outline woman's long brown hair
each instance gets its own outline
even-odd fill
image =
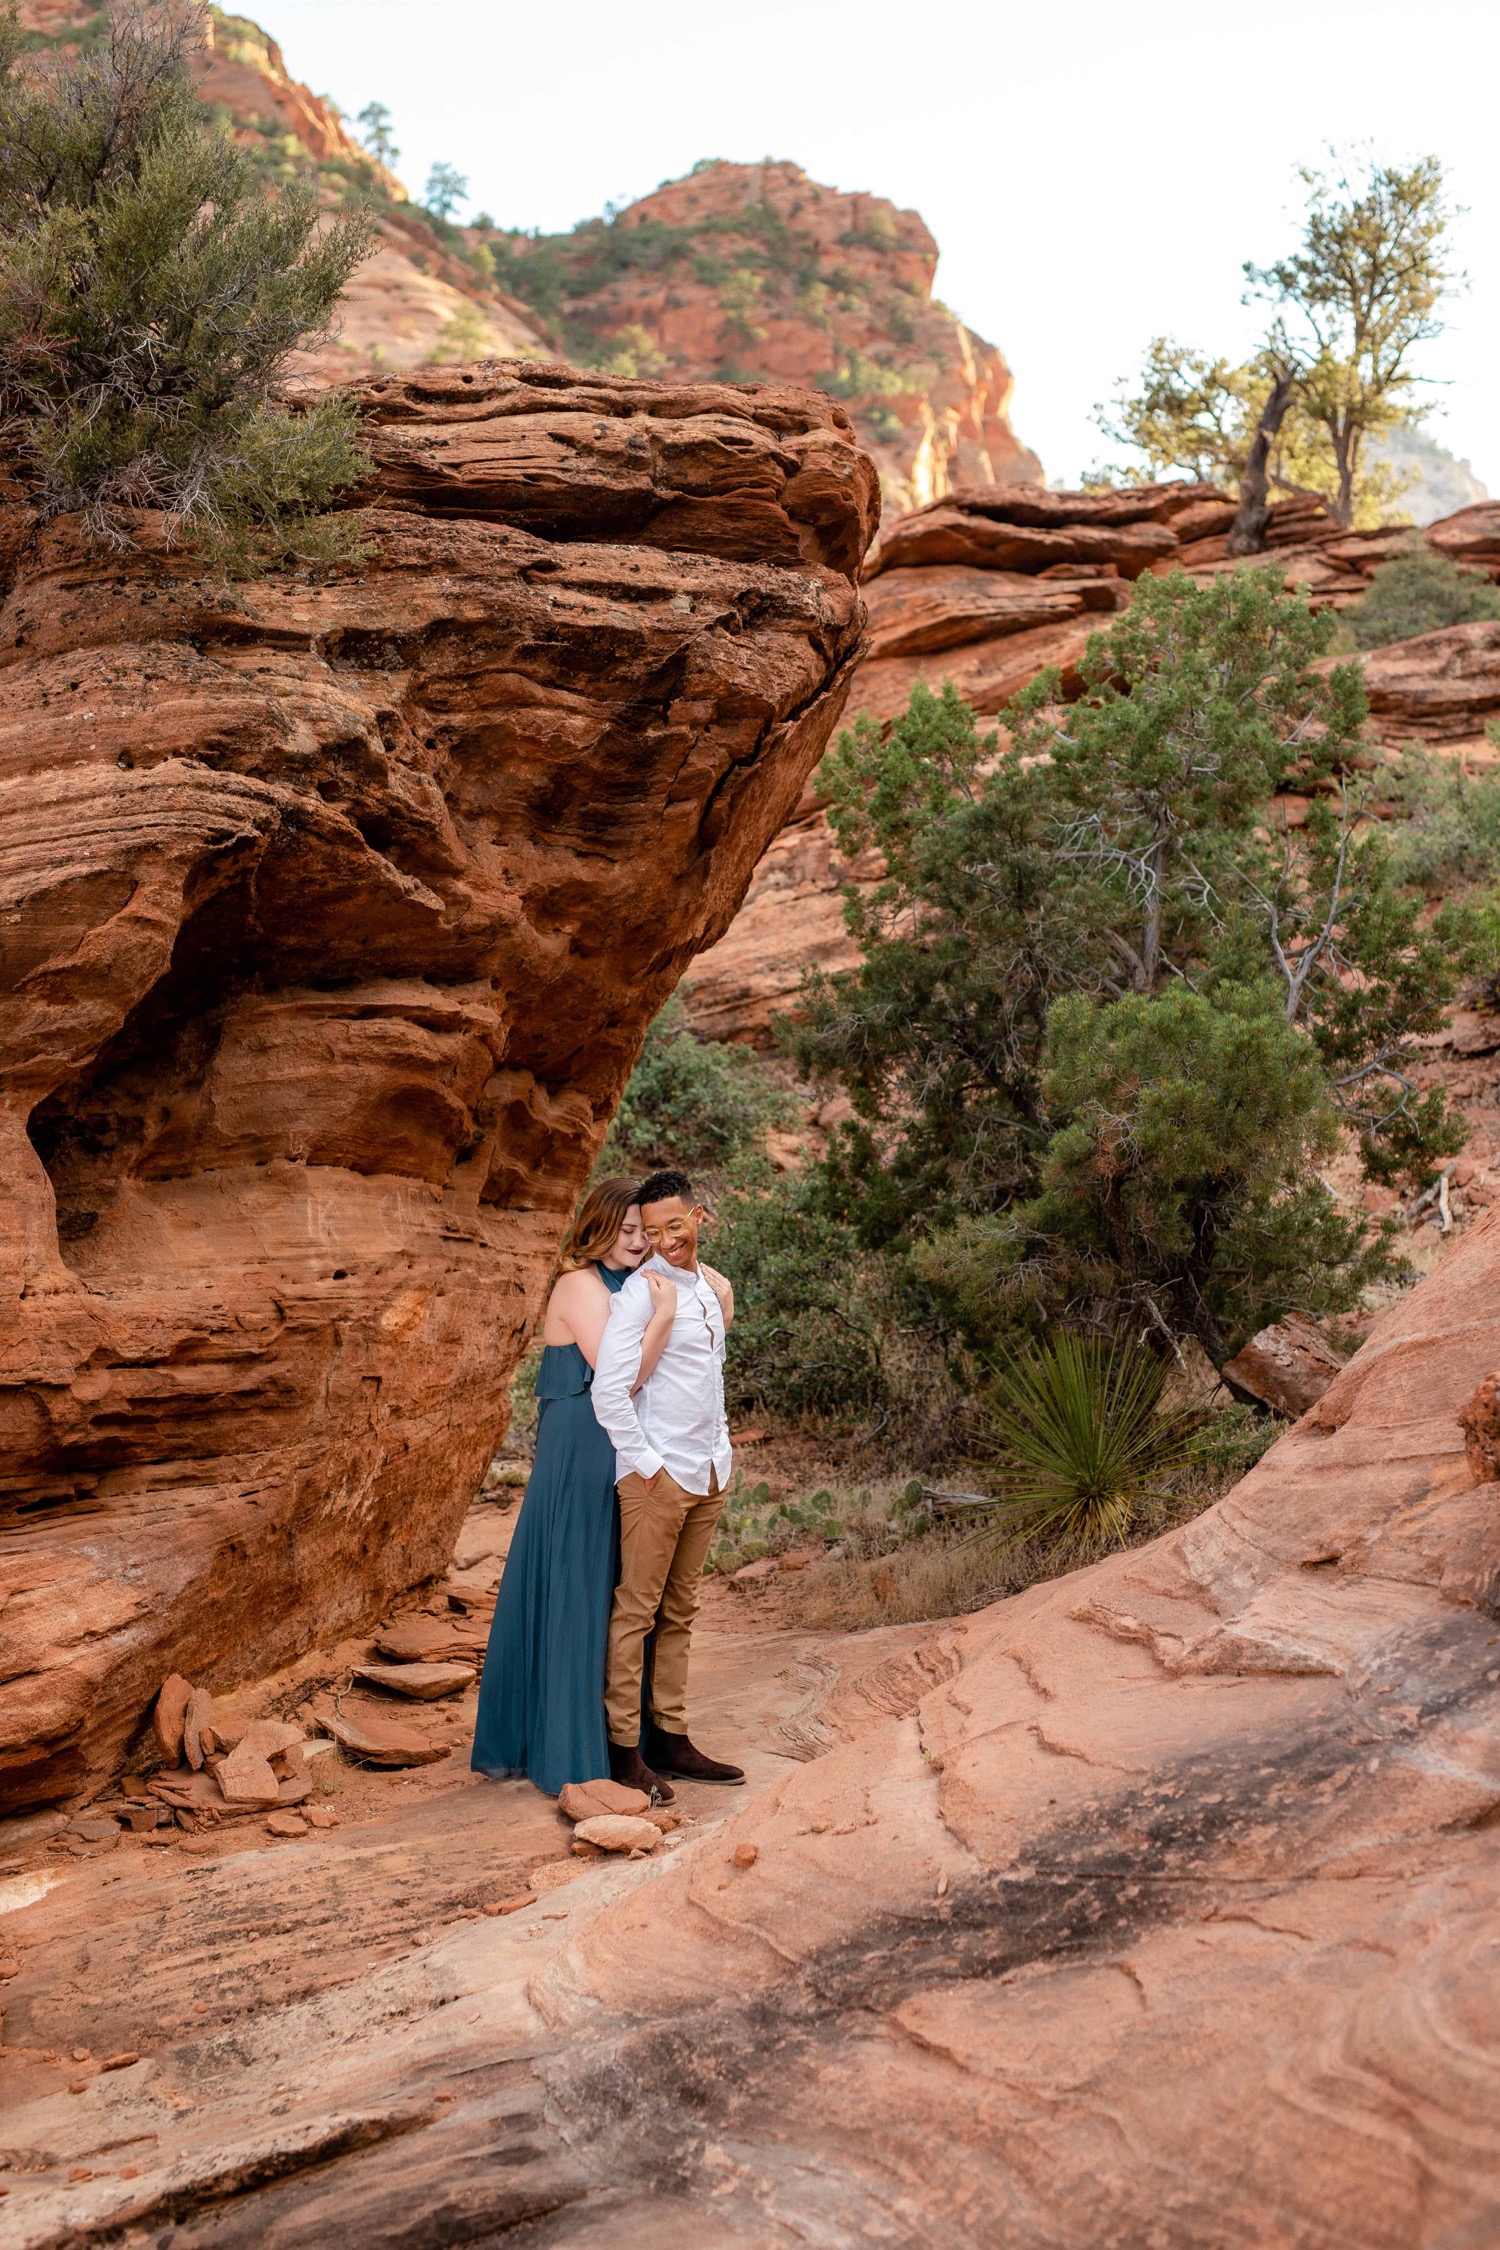
[[[637,1183],[631,1178],[615,1177],[598,1182],[585,1196],[561,1249],[558,1272],[572,1272],[603,1258],[617,1239],[629,1209],[637,1200]]]

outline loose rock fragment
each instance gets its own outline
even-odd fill
[[[158,1695],[153,1718],[153,1726],[157,1741],[164,1755],[175,1764],[182,1756],[183,1752],[185,1714],[194,1691],[190,1682],[178,1673],[171,1673],[164,1681]]]
[[[319,1714],[318,1722],[340,1746],[365,1762],[386,1767],[410,1767],[435,1762],[449,1755],[448,1749],[366,1713],[362,1707],[357,1718],[347,1711]]]
[[[398,1664],[459,1662],[466,1658],[483,1658],[486,1635],[456,1618],[437,1619],[416,1615],[405,1617],[381,1631],[374,1644],[377,1655]]]
[[[207,1746],[203,1741],[204,1729],[211,1731],[213,1708],[212,1698],[205,1689],[193,1689],[184,1713],[183,1736],[183,1751],[191,1768],[196,1771],[202,1768]]]
[[[603,1815],[645,1816],[649,1809],[650,1801],[645,1792],[602,1778],[582,1783],[570,1783],[564,1786],[557,1800],[559,1811],[568,1819],[576,1822]]]
[[[331,1808],[307,1806],[302,1816],[311,1828],[319,1830],[327,1830],[338,1826],[338,1816]]]
[[[278,1812],[271,1815],[265,1823],[266,1831],[275,1837],[292,1838],[306,1836],[309,1832],[306,1821],[295,1812]]]
[[[257,1807],[277,1804],[280,1800],[281,1785],[264,1756],[243,1743],[228,1755],[218,1768],[217,1781],[226,1801],[232,1805]]]
[[[474,1666],[453,1662],[443,1663],[381,1664],[369,1663],[355,1666],[353,1677],[422,1701],[433,1701],[461,1692],[472,1685],[477,1675]]]
[[[731,1856],[733,1864],[740,1869],[748,1869],[756,1863],[759,1855],[757,1846],[749,1842],[740,1842],[734,1846]]]
[[[302,1746],[305,1739],[304,1728],[292,1722],[272,1719],[234,1720],[219,1715],[214,1718],[213,1733],[227,1750],[248,1749],[251,1753],[267,1759]]]
[[[625,1815],[599,1815],[580,1822],[574,1830],[575,1839],[609,1852],[651,1851],[661,1844],[661,1830],[647,1818]]]

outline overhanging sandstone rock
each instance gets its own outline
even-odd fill
[[[726,928],[759,855],[790,812],[840,710],[862,623],[853,577],[876,516],[875,478],[838,407],[814,393],[617,382],[497,362],[375,383],[362,396],[377,462],[366,564],[224,587],[180,556],[91,557],[62,524],[27,543],[21,502],[8,504],[18,561],[0,622],[0,1628],[0,1786],[11,1805],[65,1795],[119,1751],[169,1670],[221,1689],[377,1612],[392,1592],[440,1569],[495,1439],[558,1236],[652,1016],[693,954]]]

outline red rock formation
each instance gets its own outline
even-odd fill
[[[813,181],[794,163],[714,163],[569,236],[497,238],[507,285],[525,298],[534,272],[564,273],[562,325],[569,350],[699,376],[761,377],[800,385],[830,386],[849,402],[859,440],[878,462],[889,508],[900,511],[961,485],[1037,478],[1040,464],[1016,439],[1007,415],[1013,380],[1001,354],[931,299],[938,248],[918,214],[866,193],[844,194]],[[645,229],[652,236],[645,256],[634,241]]]
[[[1475,2250],[1500,2238],[1500,2051],[1493,2004],[1500,1910],[1500,1484],[1476,1481],[1464,1448],[1466,1402],[1485,1385],[1477,1421],[1492,1434],[1500,1243],[1496,1214],[1381,1322],[1321,1401],[1223,1502],[1167,1537],[944,1626],[857,1637],[818,1658],[856,1686],[784,1730],[805,1755],[734,1818],[665,1855],[589,1874],[548,1901],[556,1912],[453,1927],[417,1957],[234,2025],[208,2055],[183,2043],[77,2098],[32,2104],[22,2145],[44,2152],[15,2183],[17,2240],[39,2244],[151,2230],[169,2213],[183,2250],[303,2250],[340,2238],[394,2246],[423,2210],[434,2237],[481,2242],[530,2226],[539,2241],[751,2246],[962,2243],[981,2250],[1292,2245],[1304,2250]],[[22,2020],[59,2022],[58,2002],[33,1989]],[[228,1916],[253,1867],[198,1910]],[[131,2151],[129,2180],[99,2152]]]
[[[375,384],[360,396],[377,465],[367,565],[216,585],[184,558],[89,556],[61,523],[22,552],[0,620],[0,906],[6,998],[0,1043],[0,1484],[6,1637],[0,1747],[11,1802],[60,1796],[114,1755],[171,1669],[214,1687],[263,1672],[440,1567],[496,1438],[557,1237],[651,1017],[694,952],[726,927],[759,855],[789,813],[841,707],[861,622],[852,576],[873,523],[877,486],[839,408],[815,394],[615,382],[497,363]]]

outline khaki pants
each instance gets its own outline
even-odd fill
[[[620,1747],[635,1747],[640,1735],[644,1643],[656,1628],[650,1718],[670,1733],[687,1733],[686,1690],[691,1631],[698,1604],[702,1568],[724,1499],[712,1470],[708,1496],[690,1495],[664,1469],[651,1483],[632,1472],[619,1481],[621,1573],[609,1622],[605,1692],[609,1740]]]

